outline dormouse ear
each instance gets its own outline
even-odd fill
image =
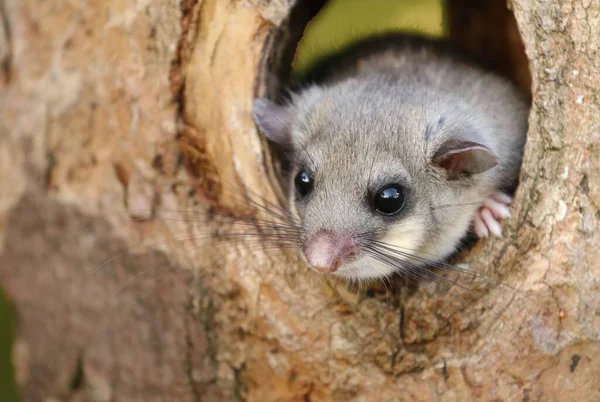
[[[276,143],[284,146],[289,144],[290,140],[289,126],[291,118],[291,114],[288,108],[276,104],[265,98],[257,98],[254,103],[253,112],[253,116],[256,123],[269,139]]]
[[[492,150],[481,144],[473,142],[453,139],[448,141],[441,146],[434,155],[432,160],[433,164],[445,169],[451,179],[455,179],[463,175],[482,173],[496,166],[498,162],[498,157]]]

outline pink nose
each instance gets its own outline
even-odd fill
[[[321,230],[308,238],[304,252],[308,263],[314,268],[324,273],[332,273],[338,270],[342,263],[352,260],[356,255],[356,243],[351,237],[347,236],[338,235],[326,230]]]

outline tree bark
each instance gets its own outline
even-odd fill
[[[247,190],[273,201],[281,197],[273,156],[253,124],[250,111],[255,95],[276,95],[286,79],[295,44],[306,22],[318,9],[322,1],[212,0],[117,1],[5,0],[0,2],[0,57],[2,94],[0,107],[0,280],[18,309],[18,332],[13,354],[23,400],[121,401],[320,400],[426,401],[431,400],[600,400],[600,231],[600,3],[588,0],[513,0],[511,4],[530,64],[533,104],[520,188],[502,240],[482,241],[461,261],[477,273],[489,275],[527,294],[526,298],[503,285],[482,280],[467,282],[468,288],[484,294],[487,304],[464,287],[437,282],[439,298],[423,290],[402,287],[364,292],[349,290],[344,284],[317,279],[291,252],[267,251],[231,244],[215,247],[212,239],[197,235],[220,225],[216,222],[204,227],[197,222],[210,220],[209,209],[244,217],[259,214],[236,195]],[[159,219],[161,210],[177,220]]]

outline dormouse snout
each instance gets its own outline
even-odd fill
[[[309,236],[305,244],[304,251],[305,256],[309,264],[315,269],[324,273],[332,273],[337,271],[340,266],[344,263],[354,260],[357,254],[357,246],[355,240],[350,236],[338,234],[328,230],[321,230]]]

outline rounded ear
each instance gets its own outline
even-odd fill
[[[276,104],[265,98],[257,98],[254,103],[253,110],[253,116],[256,123],[268,138],[274,142],[284,146],[289,145],[290,141],[289,125],[291,121],[291,114],[288,108]]]
[[[455,179],[463,175],[475,174],[484,172],[496,166],[498,162],[498,157],[492,150],[481,144],[473,142],[453,139],[446,142],[440,147],[433,157],[432,163],[442,168],[448,172],[449,178]]]

